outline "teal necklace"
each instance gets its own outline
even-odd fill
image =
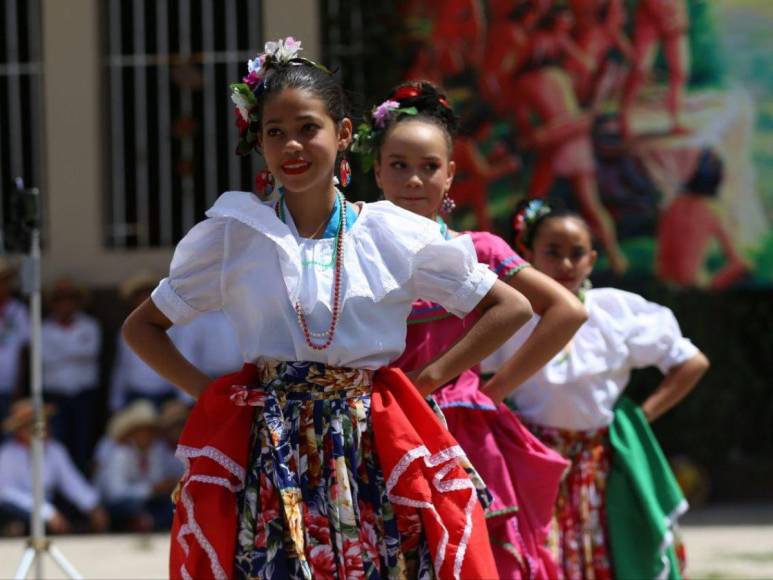
[[[340,228],[345,227],[346,219],[345,213],[346,209],[346,203],[342,195],[339,191],[336,196],[336,206],[343,219],[339,219],[333,238],[334,243],[331,255],[329,261],[325,262],[319,262],[315,260],[301,260],[302,267],[315,266],[325,269],[329,269],[334,268],[338,249]],[[277,217],[284,223],[286,223],[285,204],[285,197],[282,193],[276,207]]]
[[[440,226],[441,230],[441,234],[445,240],[451,239],[449,237],[449,230],[448,226],[443,219],[443,218],[439,216],[440,215],[436,216],[435,220]]]

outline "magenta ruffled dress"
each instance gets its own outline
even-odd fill
[[[487,523],[500,578],[556,578],[560,574],[547,545],[549,531],[560,480],[568,464],[559,454],[545,446],[525,428],[515,414],[503,404],[497,406],[479,390],[481,383],[479,367],[474,367],[461,375],[453,382],[436,391],[433,396],[445,415],[450,431],[462,447],[490,490],[494,500],[487,513]],[[478,314],[474,311],[462,320],[452,315],[438,305],[425,301],[417,301],[409,318],[406,351],[394,364],[407,372],[421,367],[440,353],[449,349],[477,320]],[[529,265],[500,238],[487,232],[467,232],[472,238],[480,262],[487,264],[503,281]]]

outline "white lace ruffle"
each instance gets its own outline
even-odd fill
[[[200,457],[204,456],[214,461],[234,475],[243,486],[245,479],[245,469],[234,460],[219,450],[210,446],[206,446],[202,448],[195,448],[178,444],[175,455],[188,467],[190,458]]]
[[[444,481],[445,477],[453,470],[459,466],[456,460],[464,454],[462,448],[457,445],[443,450],[435,454],[430,454],[429,450],[424,446],[417,447],[406,452],[389,475],[387,480],[386,489],[389,500],[395,504],[408,506],[418,509],[427,509],[435,519],[442,531],[442,536],[439,542],[434,562],[435,571],[439,574],[442,568],[445,557],[450,535],[433,503],[416,500],[393,493],[394,488],[414,461],[422,459],[427,467],[436,467],[446,463],[433,477],[432,483],[436,490],[443,493],[465,489],[470,489],[470,496],[465,507],[465,526],[454,558],[453,577],[459,580],[464,560],[472,531],[472,513],[478,500],[476,491],[471,481],[467,478],[460,478]]]
[[[185,512],[185,523],[181,525],[175,539],[187,555],[190,549],[185,536],[192,535],[208,557],[213,578],[219,580],[225,580],[227,576],[214,548],[207,538],[196,519],[194,505],[188,489],[191,483],[197,483],[221,486],[233,493],[243,490],[245,479],[245,470],[237,462],[221,451],[211,446],[200,448],[178,445],[175,455],[183,462],[185,471],[181,481],[180,502]],[[203,475],[190,475],[190,459],[205,457],[213,461],[236,478],[236,484],[225,477]],[[179,572],[183,578],[191,578],[190,574],[183,563]]]
[[[186,512],[186,516],[188,529],[208,556],[213,577],[217,580],[226,580],[227,576],[223,567],[213,546],[208,540],[200,526],[196,520],[193,502],[188,492],[188,481],[182,487],[180,499],[183,506]]]

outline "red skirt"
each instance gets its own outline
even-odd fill
[[[374,374],[371,400],[371,419],[377,456],[386,484],[386,494],[398,518],[420,519],[438,578],[498,578],[482,509],[478,502],[475,488],[458,460],[464,452],[431,411],[414,387],[400,370],[382,369]],[[258,367],[248,364],[241,371],[215,380],[199,398],[181,437],[177,453],[186,466],[176,507],[170,554],[170,577],[175,578],[229,578],[233,576],[238,524],[237,494],[244,486],[255,407],[260,407],[270,393],[262,388]],[[251,393],[234,396],[234,385],[247,385]]]

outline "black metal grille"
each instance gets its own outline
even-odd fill
[[[42,147],[43,113],[41,86],[41,31],[40,0],[0,0],[0,190],[2,194],[2,203],[0,219],[0,230],[5,230],[4,226],[13,220],[10,194],[16,177],[22,177],[27,186],[41,186],[43,179]]]
[[[255,155],[243,158],[233,155],[238,138],[227,84],[238,81],[245,71],[244,63],[262,47],[261,0],[109,0],[101,3],[104,59],[106,171],[106,244],[113,247],[151,247],[172,245],[202,217],[205,210],[223,190],[250,189],[260,160]]]

